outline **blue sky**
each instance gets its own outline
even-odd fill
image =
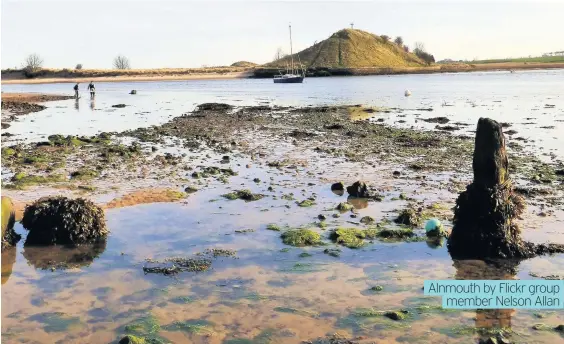
[[[562,20],[564,1],[529,2],[509,1],[446,1],[442,2],[408,1],[312,1],[308,2],[286,1],[198,1],[69,0],[63,1],[40,0],[1,0],[1,68],[18,68],[29,53],[37,53],[43,58],[45,67],[72,68],[79,62],[86,68],[111,68],[113,59],[118,53],[129,57],[133,68],[193,67],[227,65],[241,59],[264,64],[272,59],[278,46],[288,51],[288,22],[293,24],[294,51],[303,49],[354,22],[356,28],[393,37],[400,35],[409,46],[420,40],[436,58],[473,59],[533,56],[552,51],[564,50]]]

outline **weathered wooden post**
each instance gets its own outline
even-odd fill
[[[496,121],[486,118],[480,118],[478,122],[473,159],[474,180],[459,196],[456,202],[452,232],[448,241],[448,248],[453,258],[524,258],[534,255],[532,247],[521,240],[519,227],[512,221],[524,211],[524,200],[514,193],[508,170],[508,159],[505,147],[505,140],[501,126]]]

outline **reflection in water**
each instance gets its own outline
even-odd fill
[[[344,194],[344,190],[332,190],[334,189],[330,190],[335,194],[339,196],[343,196]]]
[[[96,98],[92,97],[90,103],[90,108],[91,110],[95,110],[95,99]]]
[[[361,198],[351,197],[349,196],[347,200],[348,203],[352,204],[355,209],[364,209],[368,207],[369,201],[367,198]]]
[[[81,110],[79,108],[79,98],[75,98],[75,104],[74,106],[77,111]]]
[[[23,255],[27,260],[30,265],[36,268],[45,270],[54,268],[62,270],[72,268],[78,268],[88,266],[106,250],[107,239],[104,239],[94,244],[84,245],[75,247],[55,246],[28,246],[24,244]]]
[[[444,246],[446,239],[445,237],[437,237],[435,238],[427,238],[426,243],[428,247],[433,249],[437,249]]]
[[[490,261],[472,260],[455,260],[453,264],[456,269],[455,278],[461,280],[511,280],[515,279],[520,261],[516,260]],[[512,309],[477,309],[476,314],[475,327],[484,329],[503,328],[507,329],[511,328],[511,319],[516,310]]]
[[[16,260],[16,247],[10,247],[3,250],[1,254],[1,283],[2,285],[6,283],[10,277],[12,273],[12,269],[14,264]]]

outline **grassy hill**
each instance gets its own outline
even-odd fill
[[[406,52],[402,47],[380,36],[360,30],[354,29],[343,29],[333,34],[327,39],[320,42],[298,53],[294,54],[294,62],[299,61],[308,68],[355,68],[378,67],[384,68],[395,67],[416,67],[425,66],[424,62],[414,54]],[[283,58],[265,65],[262,67],[284,67],[290,63],[290,55]]]
[[[244,61],[239,61],[232,64],[231,63],[231,67],[242,67],[249,68],[257,66],[257,64],[252,62]]]

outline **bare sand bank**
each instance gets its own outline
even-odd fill
[[[91,81],[98,82],[139,82],[162,81],[202,80],[213,79],[226,79],[245,78],[251,76],[252,72],[245,72],[213,73],[190,74],[164,75],[152,74],[105,76],[64,77],[40,77],[36,78],[14,77],[5,78],[3,75],[1,82],[3,84],[35,84],[58,83],[87,83]]]

